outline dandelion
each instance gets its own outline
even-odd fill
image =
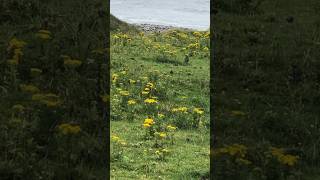
[[[157,100],[149,98],[148,98],[143,102],[150,104],[158,103],[157,102]]]
[[[119,76],[117,74],[113,74],[112,77],[112,81],[114,84],[117,80]]]
[[[51,39],[51,32],[47,30],[39,30],[36,34],[37,37],[44,40],[48,40]]]
[[[62,134],[66,135],[69,134],[78,134],[81,130],[81,129],[79,125],[74,125],[66,123],[64,123],[60,125],[59,124],[58,128]]]
[[[128,100],[128,105],[132,105],[137,103],[136,102],[135,100]]]
[[[117,136],[113,135],[111,137],[112,141],[117,141],[121,139]]]
[[[197,31],[192,33],[194,34],[193,35],[197,37],[201,37],[201,33]]]
[[[146,86],[151,89],[154,87],[154,84],[150,82],[148,82]]]
[[[16,39],[18,38],[14,38],[10,40],[9,45],[7,49],[9,51],[13,49],[20,49],[24,47],[27,43],[24,41]]]
[[[150,125],[154,124],[154,120],[151,118],[147,118],[144,120],[144,124],[150,124]]]
[[[161,118],[165,117],[165,115],[161,113],[158,113],[158,117]]]
[[[129,79],[129,83],[132,84],[136,83],[136,81],[131,79]]]
[[[177,127],[170,125],[168,125],[167,128],[168,130],[173,131],[177,129]]]
[[[194,110],[193,111],[198,114],[200,114],[200,115],[204,113],[204,111],[200,108],[194,108]]]
[[[144,128],[148,128],[152,126],[149,124],[144,123],[143,126]]]
[[[150,93],[147,91],[142,91],[141,93],[142,95],[146,95]]]
[[[168,150],[164,148],[165,149],[160,150],[164,153],[169,153],[169,150]]]
[[[182,112],[187,113],[188,109],[187,107],[181,107],[177,108],[173,108],[172,111],[173,112]]]
[[[119,93],[120,95],[125,96],[129,96],[129,91],[122,91],[122,89]]]
[[[297,163],[298,159],[298,156],[296,156],[288,154],[286,155],[283,149],[279,148],[271,147],[270,150],[271,150],[271,154],[276,157],[279,162],[285,165],[292,166],[293,166]]]
[[[165,138],[166,137],[166,133],[160,133],[160,135],[158,135],[162,138]]]

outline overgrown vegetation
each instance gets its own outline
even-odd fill
[[[214,134],[216,138],[212,152],[214,174],[210,175],[215,179],[231,180],[236,179],[266,179],[270,180],[285,179],[320,179],[319,168],[320,156],[319,145],[320,119],[318,111],[319,101],[319,49],[319,31],[320,19],[316,10],[320,3],[313,0],[301,1],[293,0],[265,1],[254,8],[259,1],[249,1],[227,0],[225,1],[217,1],[213,8],[216,14],[212,16],[214,24],[213,45],[214,62],[213,66],[214,120],[216,125]]]
[[[106,52],[104,41],[109,38],[106,32],[109,14],[106,10],[106,2],[95,0],[88,1],[80,0],[50,0],[46,1],[34,0],[12,0],[0,2],[0,31],[1,41],[0,50],[0,136],[1,140],[0,151],[0,179],[87,179],[106,179],[107,155],[106,131],[105,106],[103,98],[107,90],[108,78],[103,72],[107,72],[106,61]]]
[[[209,85],[209,32],[194,32],[175,30],[171,30],[166,32],[146,34],[142,32],[138,33],[131,31],[126,32],[118,31],[112,32],[111,39],[111,69],[112,75],[111,98],[111,179],[209,179],[209,173]]]

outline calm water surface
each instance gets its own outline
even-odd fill
[[[111,13],[120,19],[130,23],[145,23],[163,25],[168,25],[180,27],[190,28],[200,30],[204,30],[209,29],[210,21],[210,0],[110,0],[111,6]]]

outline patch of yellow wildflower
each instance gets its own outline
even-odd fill
[[[282,164],[290,166],[294,166],[298,161],[298,156],[291,155],[289,154],[285,154],[284,150],[280,148],[271,147],[270,150],[271,154],[275,157],[276,157],[278,161]]]
[[[64,124],[60,124],[58,127],[59,131],[63,134],[65,135],[72,134],[78,134],[81,130],[80,126],[79,125],[75,125],[67,123],[62,123]]]

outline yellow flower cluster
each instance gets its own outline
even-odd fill
[[[142,92],[143,95],[149,94],[150,92],[150,90],[155,89],[155,85],[151,82],[148,82],[145,87],[143,91]]]
[[[120,95],[125,96],[129,96],[130,92],[129,94],[129,91],[125,91],[121,90],[119,93]]]
[[[187,107],[181,107],[177,108],[173,108],[172,111],[173,112],[182,112],[187,113],[188,109]]]
[[[81,129],[79,125],[73,125],[68,123],[64,123],[60,125],[59,124],[58,128],[62,134],[66,135],[69,134],[78,134],[81,130]]]
[[[284,150],[280,148],[271,147],[270,150],[272,155],[276,157],[279,162],[285,165],[292,166],[293,166],[297,163],[298,159],[298,156],[291,155],[289,154],[285,154]]]
[[[112,82],[115,83],[116,83],[117,80],[119,76],[117,74],[113,74],[112,77]]]
[[[164,132],[155,132],[154,134],[157,136],[161,139],[163,139],[167,137],[167,134]]]
[[[112,135],[111,138],[112,141],[122,145],[124,146],[128,144],[127,143],[119,137],[115,135]]]
[[[168,125],[167,128],[169,131],[173,131],[177,129],[177,127],[170,125]]]
[[[233,144],[222,148],[220,148],[216,149],[213,153],[213,155],[214,155],[218,156],[216,155],[229,154],[231,156],[235,156],[243,158],[246,156],[247,151],[247,147],[243,145],[239,144]]]
[[[158,102],[156,99],[152,98],[148,98],[144,100],[144,102],[150,104],[154,104]]]
[[[71,57],[66,55],[63,55],[62,57],[64,60],[64,65],[67,67],[74,68],[78,67],[83,63],[79,60],[75,59],[71,59]]]
[[[47,30],[40,30],[36,33],[36,37],[37,37],[43,40],[47,40],[51,39],[51,32]]]
[[[21,58],[23,55],[22,49],[26,44],[27,43],[21,40],[19,40],[15,38],[13,38],[9,43],[9,45],[7,49],[8,52],[13,52],[13,56],[12,59],[7,60],[7,63],[10,65],[18,65],[21,60]]]
[[[154,123],[154,120],[151,118],[146,118],[144,121],[143,127],[147,128],[151,127]]]
[[[132,105],[137,103],[136,102],[135,100],[128,100],[128,105]]]
[[[21,83],[20,88],[23,92],[31,93],[32,94],[40,92],[39,88],[33,85],[30,85],[22,84]]]
[[[194,108],[194,110],[193,111],[198,114],[200,114],[200,115],[204,113],[203,109],[199,108]]]

